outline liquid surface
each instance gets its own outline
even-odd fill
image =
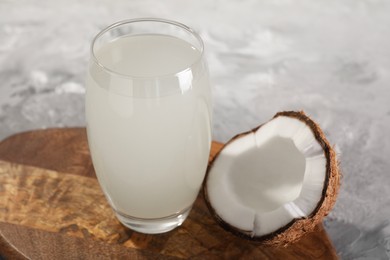
[[[159,76],[177,73],[188,68],[200,58],[201,54],[199,50],[184,41],[174,37],[155,34],[148,34],[146,35],[122,37],[121,39],[113,41],[105,45],[97,52],[96,57],[101,64],[112,71],[120,74],[138,77],[142,77]]]

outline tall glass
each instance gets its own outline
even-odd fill
[[[211,99],[208,72],[203,53],[203,44],[200,36],[187,26],[173,21],[158,19],[137,19],[118,22],[101,31],[94,39],[91,48],[91,57],[87,78],[86,111],[88,140],[94,166],[101,188],[120,222],[131,229],[144,233],[160,233],[169,231],[182,224],[188,215],[200,189],[206,170],[211,142]]]

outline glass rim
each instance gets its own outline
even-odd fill
[[[93,62],[105,71],[116,76],[125,77],[123,78],[143,79],[162,78],[167,77],[178,76],[191,70],[193,66],[203,59],[204,51],[204,44],[202,39],[198,33],[188,26],[182,23],[167,19],[159,18],[154,18],[151,17],[147,18],[141,18],[127,19],[116,22],[108,26],[103,29],[94,37],[90,46],[90,51]],[[99,61],[95,54],[94,48],[96,41],[106,33],[111,30],[118,27],[123,25],[138,22],[153,22],[169,24],[184,29],[196,38],[200,45],[200,49],[199,50],[200,54],[198,58],[187,66],[187,68],[177,72],[167,74],[152,76],[136,76],[128,74],[121,73],[113,70],[107,67]]]

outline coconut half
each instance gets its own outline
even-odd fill
[[[262,125],[248,132],[240,134],[231,139],[214,158],[209,167],[206,178],[204,189],[206,203],[214,216],[223,227],[234,234],[252,240],[260,241],[268,245],[287,245],[299,239],[306,233],[312,231],[315,227],[328,213],[335,202],[339,186],[339,172],[335,153],[319,126],[302,112],[289,111],[276,114],[274,118]]]

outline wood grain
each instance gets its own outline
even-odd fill
[[[93,169],[86,139],[85,129],[81,128],[53,129],[34,131],[16,135],[0,142],[0,251],[4,257],[11,259],[121,259],[125,258],[136,259],[174,259],[178,258],[209,259],[337,259],[336,254],[322,226],[317,226],[315,232],[309,234],[298,242],[286,248],[271,248],[237,238],[224,230],[214,221],[205,204],[202,195],[199,195],[189,216],[182,226],[169,233],[157,235],[147,235],[134,232],[124,227],[116,220],[99,187]],[[213,142],[211,156],[215,155],[223,145]]]
[[[14,135],[4,140],[0,144],[0,159],[12,162],[19,164],[35,166],[60,172],[64,172],[74,174],[91,177],[96,177],[90,157],[86,136],[86,132],[84,128],[71,128],[65,129],[60,128],[56,129],[38,130]]]

